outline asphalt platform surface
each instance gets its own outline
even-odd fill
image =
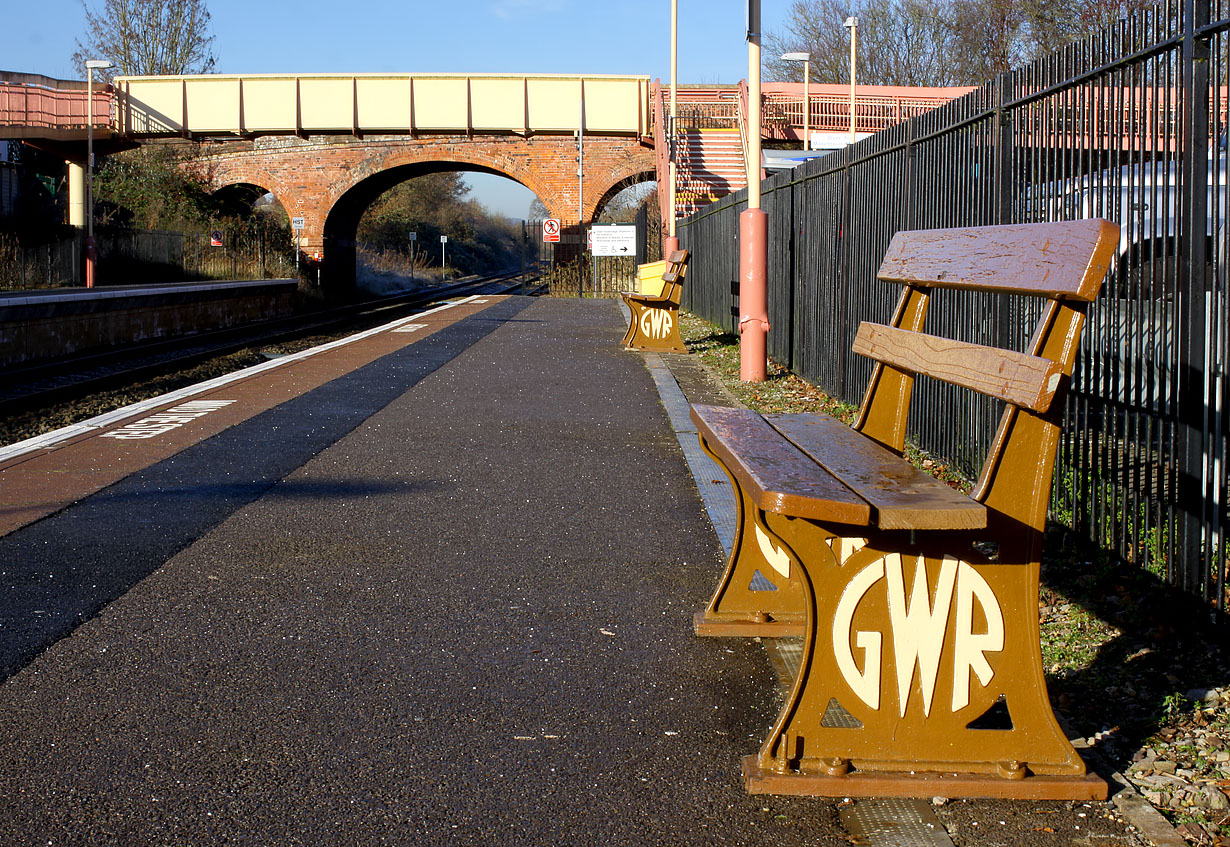
[[[349,845],[791,845],[1110,847],[1181,844],[1163,825],[1143,838],[1108,803],[890,802],[748,796],[742,784],[740,758],[756,751],[777,714],[790,674],[786,642],[694,638],[691,615],[703,606],[720,572],[733,523],[730,489],[699,453],[686,402],[734,402],[690,357],[632,354],[619,348],[624,322],[614,301],[508,298],[470,299],[244,375],[135,412],[116,412],[19,451],[0,449],[0,846]],[[117,439],[145,428],[159,437]]]
[[[690,627],[723,562],[722,553],[643,359],[620,350],[621,318],[612,302],[509,298],[194,444],[67,507],[0,537],[0,568],[9,589],[0,626],[4,682],[0,689],[0,845],[532,845],[847,844],[834,804],[802,798],[751,797],[742,788],[740,756],[754,752],[776,712],[774,671],[761,643],[694,638]]]

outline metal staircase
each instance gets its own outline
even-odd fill
[[[746,92],[740,87],[680,87],[677,96],[677,109],[675,157],[677,168],[676,206],[674,212],[677,217],[688,216],[698,209],[747,186]],[[669,114],[669,86],[661,86],[655,104],[655,114],[663,116]],[[668,151],[667,137],[664,132],[660,137],[659,172],[665,175]],[[667,213],[665,191],[661,195],[664,218]],[[664,118],[660,125],[665,126],[667,122]]]

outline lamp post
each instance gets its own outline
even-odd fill
[[[843,27],[850,30],[850,144],[856,143],[856,65],[857,36],[858,18],[851,16],[845,20]]]
[[[764,382],[767,377],[767,334],[770,328],[767,312],[767,215],[761,207],[761,37],[761,0],[747,0],[747,34],[749,67],[748,88],[748,195],[747,208],[740,216],[740,283],[739,287],[740,377],[744,382]]]
[[[678,9],[678,0],[671,0],[671,54],[670,61],[671,81],[670,110],[667,139],[668,151],[668,227],[667,236],[663,241],[663,259],[668,259],[673,251],[678,250],[679,242],[677,235],[676,210],[677,194],[677,145],[676,129],[677,109]]]
[[[810,150],[809,120],[810,112],[809,83],[809,70],[810,52],[793,52],[782,55],[781,59],[785,61],[800,61],[804,62],[803,81],[803,151]]]
[[[96,253],[93,231],[94,210],[92,184],[92,174],[94,161],[93,146],[93,100],[92,81],[93,71],[107,69],[114,67],[112,62],[104,60],[88,60],[84,63],[87,70],[87,175],[86,198],[86,216],[87,226],[85,275],[87,288],[94,287],[94,277]]]

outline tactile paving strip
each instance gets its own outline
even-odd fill
[[[954,847],[954,843],[928,801],[908,798],[869,798],[841,807],[839,812],[843,825],[850,834],[853,844],[874,847]]]
[[[661,398],[712,523],[724,550],[729,554],[734,539],[736,518],[734,494],[721,468],[704,453],[700,446],[697,431],[689,416],[689,404],[671,372],[658,354],[646,353],[644,358],[658,389]]]

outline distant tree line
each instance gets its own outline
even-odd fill
[[[428,266],[439,266],[441,255],[440,236],[448,236],[447,251],[449,268],[462,274],[490,272],[520,265],[521,223],[510,221],[492,213],[469,196],[470,190],[461,172],[443,172],[420,176],[393,187],[380,196],[364,213],[358,227],[358,241],[368,251],[383,254],[410,254],[412,250]],[[410,232],[414,232],[417,240],[410,242]]]

